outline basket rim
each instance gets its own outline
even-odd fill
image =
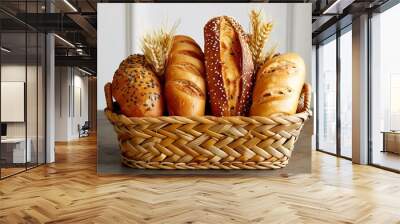
[[[242,125],[253,124],[276,125],[280,124],[284,125],[288,125],[296,123],[303,123],[309,119],[313,115],[309,110],[291,115],[279,115],[267,117],[263,116],[230,116],[220,117],[208,115],[206,116],[192,116],[188,117],[182,116],[169,116],[147,117],[128,117],[123,114],[118,114],[106,108],[105,112],[108,119],[113,125],[121,125],[121,123],[125,125],[148,124],[162,123],[179,124],[190,124],[194,123],[211,124],[223,124]]]
[[[311,100],[311,87],[308,83],[304,83],[301,96],[303,96],[303,100],[298,105],[297,111],[302,111],[291,115],[283,114],[278,114],[270,116],[215,116],[211,115],[197,116],[165,116],[143,117],[129,117],[125,115],[114,112],[112,106],[112,98],[110,90],[111,83],[107,83],[105,86],[105,91],[107,106],[104,110],[108,118],[113,124],[122,122],[128,125],[131,124],[160,123],[174,123],[178,124],[193,123],[214,124],[219,123],[246,124],[250,123],[255,124],[285,124],[305,122],[307,120],[312,116],[312,111],[310,110]]]
[[[170,115],[164,116],[157,116],[149,117],[151,116],[137,117],[129,117],[123,114],[117,113],[105,107],[104,112],[109,112],[115,115],[123,117],[129,119],[133,120],[140,119],[147,119],[168,118],[181,120],[186,119],[197,119],[202,118],[216,120],[238,119],[249,118],[255,119],[276,118],[283,118],[296,116],[297,117],[300,115],[305,115],[312,116],[312,114],[311,110],[309,110],[294,114],[290,115],[282,115],[284,114],[269,116],[215,116],[211,115],[197,116],[168,116]]]

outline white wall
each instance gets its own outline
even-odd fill
[[[126,8],[126,4],[120,4],[114,3],[110,4],[98,3],[97,6],[98,13],[97,20],[97,84],[98,93],[97,96],[97,108],[101,110],[105,108],[104,86],[107,82],[111,82],[114,72],[121,61],[129,54],[127,50],[126,29],[126,16],[127,12]]]
[[[310,83],[312,86],[312,92],[313,90],[312,97],[312,108],[314,115],[312,118],[313,120],[313,132],[311,133],[316,133],[316,119],[318,111],[317,112],[316,101],[316,96],[317,98],[316,89],[317,84],[316,82],[317,68],[316,64],[317,64],[316,52],[317,50],[315,45],[313,45],[312,48],[311,70],[311,79]],[[316,148],[316,143],[317,139],[316,138],[316,134],[314,134],[312,138],[312,149],[315,150]]]
[[[68,67],[56,67],[55,70],[56,75],[55,78],[55,135],[55,141],[64,141],[68,139],[68,128],[67,121],[66,117],[68,116],[68,97],[63,97],[67,91],[67,95],[68,93],[69,76],[63,75],[68,73]]]
[[[26,74],[26,70],[30,74],[36,74],[36,67],[32,66],[28,66],[15,64],[6,64],[1,66],[1,81],[11,81],[26,82],[25,78]],[[25,137],[25,122],[7,122],[7,133],[8,137]],[[27,94],[28,99],[27,100],[27,104],[31,104],[34,100],[35,104],[26,106],[36,107],[36,88],[27,88],[28,93]],[[37,117],[36,118],[36,113],[27,113],[27,118],[28,122],[36,121]],[[36,81],[29,80],[29,85],[36,85]],[[28,125],[28,129],[33,126],[30,122]],[[7,108],[0,108],[3,110],[7,110]],[[28,130],[28,137],[31,132]],[[36,130],[36,125],[34,126],[35,130]],[[30,111],[29,109],[26,110]]]
[[[79,137],[78,127],[77,129],[78,124],[82,126],[86,120],[87,122],[88,120],[88,105],[89,107],[88,98],[88,77],[86,76],[82,76],[82,73],[75,74],[77,70],[75,70],[74,80],[73,84],[76,90],[72,93],[76,95],[71,97],[75,98],[74,99],[74,111],[71,122],[71,134],[72,138],[76,138]],[[77,91],[80,91],[80,100],[79,97]],[[81,101],[79,104],[79,100]]]
[[[248,13],[253,9],[262,9],[267,16],[267,19],[274,21],[274,28],[269,41],[266,47],[268,49],[278,43],[277,51],[281,52],[294,51],[300,54],[304,59],[307,66],[307,81],[311,81],[311,4],[277,4],[255,3],[193,3],[189,4],[175,3],[159,3],[161,4],[147,3],[117,4],[98,3],[98,36],[97,40],[98,52],[98,82],[97,109],[102,111],[105,107],[105,101],[103,89],[106,82],[111,82],[112,77],[120,62],[131,53],[140,53],[140,39],[144,34],[162,26],[171,27],[176,21],[180,21],[177,33],[191,36],[198,42],[200,46],[204,46],[203,35],[203,28],[209,19],[221,15],[227,15],[235,17],[238,22],[243,26],[245,31],[249,31],[249,24]]]
[[[79,137],[78,128],[78,124],[83,125],[88,119],[88,77],[75,68],[67,67],[56,67],[55,96],[55,141],[67,141],[75,139]],[[82,112],[81,114],[77,105],[81,105]],[[79,89],[81,97],[79,97]]]
[[[297,21],[307,21],[311,32],[311,20],[306,19],[311,16],[311,11],[306,11],[307,6],[311,7],[311,4],[267,4],[263,3],[259,4],[253,3],[194,3],[190,4],[174,3],[165,4],[143,3],[135,3],[132,8],[133,21],[132,26],[132,40],[134,52],[140,52],[140,41],[144,34],[148,33],[162,26],[167,27],[171,27],[175,22],[180,21],[177,33],[190,36],[195,39],[198,44],[202,47],[204,46],[204,38],[203,27],[211,18],[222,15],[227,15],[235,18],[243,27],[245,31],[249,31],[249,12],[253,9],[262,9],[267,17],[267,20],[272,20],[274,23],[274,28],[271,34],[269,43],[267,44],[267,48],[278,43],[278,51],[283,52],[287,51],[289,47],[289,39],[293,39],[289,32],[292,30],[291,24],[292,22],[289,16],[293,8],[300,8],[304,11],[302,17],[296,17]],[[311,38],[308,41],[311,48]],[[302,33],[298,33],[299,37]]]
[[[302,4],[289,4],[290,7],[288,9],[289,11],[288,15],[291,20],[287,22],[287,35],[288,45],[286,51],[291,51],[299,53],[303,58],[305,62],[306,66],[306,81],[314,86],[313,80],[312,69],[312,33],[311,29],[312,23],[309,21],[312,21],[312,15],[311,10],[312,4],[310,3]],[[274,39],[280,43],[280,39]],[[280,52],[286,52],[283,48]],[[275,37],[279,38],[279,36]]]

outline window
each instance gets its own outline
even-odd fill
[[[0,56],[0,91],[1,89],[0,106],[1,139],[0,150],[0,179],[10,176],[45,163],[45,60],[46,56],[45,47],[46,42],[45,35],[37,30],[28,26],[22,22],[7,14],[0,12],[0,16],[9,23],[0,23],[0,45],[1,49]],[[43,1],[25,2],[18,2],[18,13],[35,13],[40,12]],[[0,6],[11,4],[13,2],[1,2]]]
[[[351,29],[340,36],[340,155],[345,157],[352,158],[352,36],[351,27],[348,27]]]
[[[397,5],[380,14],[375,14],[371,20],[372,38],[372,52],[371,56],[372,64],[371,78],[370,117],[370,133],[372,144],[371,146],[370,159],[373,164],[397,170],[400,170],[400,103],[399,99],[400,91],[400,70],[398,52],[400,52],[400,46],[398,42],[400,38],[400,33],[393,27],[397,27],[400,20],[400,5]]]
[[[318,89],[317,95],[318,99],[317,108],[318,118],[317,149],[331,153],[336,153],[336,135],[336,97],[337,96],[336,89],[336,76],[337,78],[336,69],[336,38],[318,47],[318,64],[319,65],[317,81]]]
[[[318,87],[317,92],[317,148],[318,150],[334,154],[343,157],[348,158],[352,158],[352,27],[349,25],[339,32],[340,36],[334,36],[329,38],[319,45],[318,50],[318,72],[317,83]]]

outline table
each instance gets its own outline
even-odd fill
[[[390,152],[398,154],[400,154],[400,131],[384,131],[380,132],[383,134],[383,148],[382,152]]]
[[[4,157],[8,163],[22,163],[31,162],[31,139],[27,138],[25,142],[25,138],[4,138],[6,139],[1,139],[2,155],[3,159]],[[25,152],[25,146],[26,142],[28,143],[26,149],[26,155]],[[3,154],[9,155],[11,156],[3,156]],[[9,157],[10,158],[5,158],[5,157]]]

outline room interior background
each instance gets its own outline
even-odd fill
[[[93,111],[95,111],[96,99],[95,95],[96,89],[96,78],[87,75],[77,67],[56,66],[55,70],[56,74],[55,81],[56,88],[55,89],[55,122],[56,124],[55,141],[60,142],[73,140],[79,138],[79,129],[85,122],[89,122],[91,130],[95,131],[96,120],[93,116]]]

